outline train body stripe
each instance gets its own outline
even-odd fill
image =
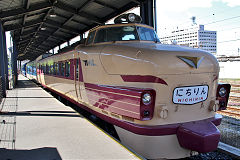
[[[169,85],[162,79],[154,76],[148,75],[144,75],[146,76],[140,75],[121,75],[122,78],[124,82],[135,82],[150,83],[158,83],[166,85]]]
[[[141,94],[144,89],[139,89],[139,90],[135,88],[119,87],[111,86],[103,85],[99,85],[88,83],[84,83],[86,88],[98,90],[104,92],[109,92],[115,94],[113,93],[118,94],[120,94],[133,97],[140,98],[141,96]]]
[[[124,103],[127,107],[127,105],[139,106],[140,104],[140,96],[139,98],[133,97],[126,95],[119,94],[115,93],[99,91],[100,90],[95,90],[87,88],[86,87],[87,94],[94,96],[99,99],[101,98],[105,98],[105,99],[107,98],[108,100],[112,100],[116,102]]]
[[[140,119],[140,113],[134,112],[127,110],[117,107],[113,106],[114,105],[109,105],[99,102],[97,102],[93,100],[89,99],[90,103],[94,106],[104,110],[108,111],[112,113],[117,113],[115,114],[127,116],[133,118]]]

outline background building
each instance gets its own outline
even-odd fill
[[[216,31],[210,31],[204,30],[204,25],[199,25],[195,24],[187,28],[178,28],[178,26],[176,30],[164,31],[160,37],[161,42],[165,44],[168,44],[174,41],[176,41],[178,45],[182,45],[196,48],[200,48],[209,52],[215,55],[216,55],[217,49],[217,43],[216,45],[217,39],[216,41],[217,36]]]

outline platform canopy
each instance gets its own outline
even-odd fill
[[[140,5],[140,4],[146,0],[0,0],[0,16],[1,22],[5,31],[11,31],[12,36],[18,51],[18,59],[23,60],[27,59],[32,60],[41,55],[47,52],[51,49],[63,43],[68,41],[77,36],[82,34],[95,26],[104,24],[105,22],[122,13]]]

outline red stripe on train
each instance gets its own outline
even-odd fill
[[[121,75],[122,78],[124,82],[136,82],[151,83],[158,83],[166,85],[169,85],[162,79],[154,76],[148,75],[143,76],[141,75]]]
[[[98,107],[107,111],[118,114],[118,115],[122,115],[127,116],[133,118],[140,119],[140,112],[134,113],[136,112],[131,112],[126,110],[122,110],[121,108],[111,106],[104,104],[102,104],[93,100],[90,99],[90,103],[94,105],[96,107]]]
[[[101,97],[95,96],[91,94],[87,94],[88,98],[93,102],[91,104],[102,109],[111,108],[118,108],[122,110],[122,111],[129,112],[133,112],[141,114],[140,113],[140,99],[137,101],[136,100],[136,104],[138,102],[139,103],[138,106],[132,104],[128,104],[124,103],[126,101],[123,101],[128,99],[123,99],[122,103],[121,101],[115,101],[114,99],[110,99],[107,97]]]
[[[139,98],[137,97],[132,97],[128,95],[119,94],[116,92],[110,92],[99,90],[95,90],[90,88],[86,88],[88,94],[91,94],[96,97],[106,98],[118,101],[120,101],[135,105],[140,105],[140,96]]]
[[[113,86],[99,85],[87,83],[84,83],[86,88],[99,90],[101,91],[105,91],[115,93],[124,94],[129,96],[133,96],[140,97],[142,92],[145,89],[127,88],[125,86],[125,88]]]

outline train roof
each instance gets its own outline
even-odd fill
[[[123,23],[121,24],[110,24],[98,26],[90,30],[89,32],[93,32],[92,31],[104,28],[116,27],[127,26],[139,26],[148,28],[153,29],[154,29],[154,28],[145,24],[137,23]]]

